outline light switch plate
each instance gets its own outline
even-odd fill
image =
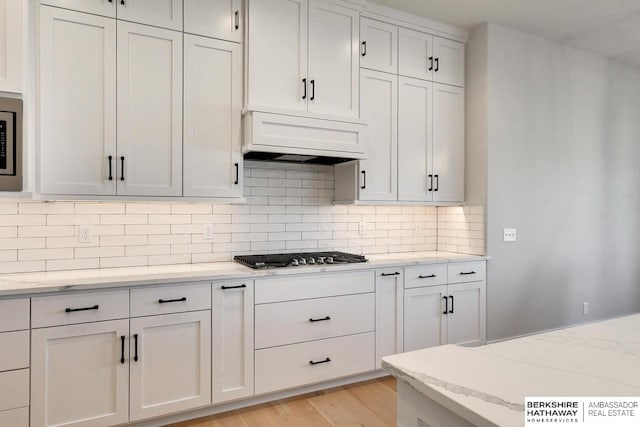
[[[207,224],[204,226],[203,233],[203,239],[206,240],[211,240],[215,239],[215,229],[214,224]]]
[[[78,241],[81,243],[92,243],[93,241],[93,233],[92,226],[90,225],[80,225],[79,228],[78,237]]]
[[[504,231],[504,242],[516,242],[517,240],[517,230],[514,228],[505,228]]]

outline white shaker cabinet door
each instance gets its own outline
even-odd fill
[[[407,352],[425,348],[447,344],[447,316],[445,313],[447,305],[447,285],[406,289],[404,293],[404,351]]]
[[[117,195],[138,196],[182,196],[182,33],[119,21],[118,26],[118,126]]]
[[[0,0],[0,91],[7,92],[23,93],[23,73],[26,43],[25,42],[27,15],[27,2],[23,0]]]
[[[121,0],[40,0],[41,5],[49,5],[72,10],[78,11],[114,18],[116,17],[116,3]],[[21,2],[25,0],[17,0]]]
[[[32,330],[31,393],[31,427],[105,427],[127,423],[129,419],[129,350],[128,346],[129,319]]]
[[[173,30],[182,31],[183,27],[183,0],[114,0],[117,4],[117,18],[119,19]]]
[[[449,297],[448,306],[448,343],[453,344],[478,345],[484,344],[486,340],[485,323],[485,282],[472,282],[463,284],[449,285],[448,290]]]
[[[243,24],[242,0],[184,0],[184,32],[193,34],[241,43],[242,42]]]
[[[251,107],[270,107],[289,110],[306,111],[308,95],[307,58],[308,0],[248,0],[248,10],[249,27],[248,36],[248,61],[247,65],[248,93],[247,104]]]
[[[398,162],[400,166],[398,172],[398,193],[400,201],[431,201],[433,192],[432,152],[433,138],[433,84],[426,81],[404,77],[399,77],[398,138]]]
[[[376,369],[380,369],[382,365],[381,359],[386,356],[397,354],[403,352],[403,331],[404,315],[403,311],[404,303],[403,299],[404,291],[404,276],[403,269],[393,269],[389,270],[382,270],[376,271],[376,316],[376,341]]]
[[[194,197],[242,197],[242,190],[241,115],[242,101],[242,47],[238,44],[185,34],[184,89],[184,195]]]
[[[400,75],[425,80],[432,80],[436,63],[433,52],[433,36],[428,34],[403,28],[399,29],[399,56],[398,63]]]
[[[359,83],[359,15],[357,11],[320,0],[311,0],[309,4],[309,96],[308,111],[336,116],[357,118],[359,113],[358,105]]]
[[[454,41],[437,37],[433,37],[433,55],[435,63],[433,73],[433,81],[439,83],[447,84],[462,87],[464,86],[465,76],[465,47],[464,43]]]
[[[130,345],[131,382],[130,386],[131,402],[131,421],[135,421],[208,405],[211,403],[211,310],[194,312],[145,317],[131,319]]]
[[[362,69],[360,73],[361,95],[361,119],[367,123],[366,135],[368,159],[360,162],[360,200],[374,201],[383,200],[397,200],[397,171],[398,167],[397,156],[398,143],[397,122],[398,118],[397,89],[397,76],[381,72]]]
[[[459,87],[437,84],[433,83],[434,92],[433,129],[433,168],[434,178],[433,201],[454,202],[464,201],[465,149],[464,145],[465,131],[465,103],[464,89]]]
[[[394,25],[366,18],[360,18],[360,66],[366,68],[389,73],[397,74],[398,70],[398,27]]]
[[[218,403],[253,396],[254,390],[254,284],[250,281],[238,283],[213,284],[212,294],[213,320],[213,402]]]
[[[40,155],[40,192],[44,194],[108,195],[114,195],[116,191],[116,20],[47,6],[41,6],[40,11],[40,96],[41,102]]]

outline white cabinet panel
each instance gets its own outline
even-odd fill
[[[360,200],[397,200],[398,182],[398,131],[397,76],[375,71],[362,69],[360,73],[361,95],[361,119],[367,123],[367,160],[360,162]]]
[[[242,45],[189,35],[185,35],[184,92],[184,195],[196,197],[242,197],[241,114],[242,102]]]
[[[130,296],[131,316],[136,317],[167,314],[185,312],[207,310],[211,309],[211,286],[208,282],[207,284],[193,284],[189,285],[185,284],[157,287],[148,287],[135,289],[131,289]]]
[[[393,25],[366,18],[360,18],[361,57],[360,62],[361,67],[394,74],[398,74],[398,27]]]
[[[398,153],[398,188],[399,201],[432,201],[432,183],[429,175],[432,175],[433,118],[433,83],[400,76],[399,81],[398,138],[399,142]]]
[[[446,307],[447,293],[447,286],[435,286],[431,287],[415,288],[405,290],[404,299],[404,352],[412,351],[425,348],[442,345],[447,343],[447,316],[444,312]]]
[[[433,164],[434,182],[433,201],[455,202],[464,200],[464,174],[465,156],[464,152],[465,126],[465,112],[464,89],[448,85],[434,84],[433,89],[434,96],[433,121]]]
[[[129,320],[112,321],[32,330],[31,398],[31,427],[55,426],[104,427],[126,423],[129,419],[129,352],[128,348]]]
[[[124,290],[116,291],[88,292],[54,295],[32,298],[32,327],[36,328],[43,327],[102,321],[125,318],[129,318],[129,291]]]
[[[23,427],[29,427],[29,408],[27,407],[5,411],[0,412],[0,426]]]
[[[114,18],[116,17],[116,4],[121,0],[40,0],[40,3],[44,5],[49,5],[98,15]]]
[[[213,284],[213,307],[213,402],[217,403],[252,396],[254,391],[254,288],[253,282]]]
[[[398,60],[399,74],[404,76],[426,80],[433,80],[433,71],[435,67],[435,60],[433,52],[433,36],[428,34],[403,28],[399,29],[399,58]]]
[[[396,270],[384,270],[376,271],[376,325],[375,330],[376,336],[375,367],[379,370],[382,366],[381,359],[386,356],[401,353],[403,352],[403,341],[404,305],[403,296],[404,292],[403,287],[404,277],[402,269]]]
[[[309,94],[308,111],[313,112],[348,117],[358,117],[358,112],[359,36],[359,15],[357,11],[320,0],[311,0],[309,6]]]
[[[41,123],[40,136],[40,192],[46,194],[115,195],[116,189],[116,20],[44,6],[40,10],[40,104]],[[112,180],[109,180],[110,166]]]
[[[486,262],[483,261],[479,262],[459,262],[448,264],[448,283],[462,283],[469,282],[484,281],[486,277]]]
[[[30,321],[30,301],[27,297],[20,299],[16,299],[0,300],[0,332],[13,331],[29,329]]]
[[[180,196],[182,192],[182,33],[124,22],[118,22],[118,104],[118,194],[138,196]]]
[[[28,406],[29,404],[29,369],[20,369],[22,370],[17,370],[0,373],[0,411],[3,411]],[[6,426],[10,427],[14,426]]]
[[[434,82],[463,87],[465,79],[465,45],[462,43],[437,37],[433,37],[433,53],[434,61],[437,60],[434,66],[433,78]]]
[[[12,92],[19,93],[23,92],[23,73],[26,43],[25,42],[27,15],[27,2],[23,0],[0,0],[0,91],[5,92]]]
[[[26,331],[10,332],[0,334],[0,372],[4,371],[20,369],[29,367],[30,354],[29,337],[29,332],[27,329]]]
[[[448,291],[449,295],[448,326],[448,343],[453,344],[480,345],[484,343],[486,338],[485,327],[485,282],[473,282],[463,284],[449,285]]]
[[[307,97],[303,98],[305,87],[303,79],[307,79],[307,52],[308,0],[250,0],[248,4],[249,28],[247,41],[248,45],[248,106],[263,106],[302,111],[307,111]]]
[[[440,285],[446,285],[448,282],[448,268],[447,264],[435,264],[431,265],[424,265],[405,267],[405,288],[411,288]]]
[[[131,401],[130,421],[135,421],[211,404],[211,310],[197,312],[164,315],[131,319],[130,345],[131,351],[131,381],[130,385]]]
[[[150,25],[175,30],[182,31],[183,27],[183,0],[115,0],[118,6],[117,15],[118,19],[120,19]]]
[[[242,0],[184,0],[184,32],[214,38],[236,42],[242,42],[243,25],[242,20]]]

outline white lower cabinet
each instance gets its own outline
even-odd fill
[[[131,352],[130,367],[130,420],[135,421],[199,407],[211,404],[211,310],[136,318],[130,320],[130,346]]]
[[[473,282],[463,284],[449,285],[448,330],[448,343],[456,344],[475,345],[484,344],[485,338],[485,287],[484,282]]]
[[[29,427],[29,407],[24,408],[20,408],[6,411],[0,411],[0,426],[21,427]]]
[[[213,323],[213,402],[218,403],[252,396],[254,392],[254,285],[252,281],[236,283],[214,283],[212,291]]]
[[[129,418],[129,319],[38,329],[32,330],[31,427],[59,426],[106,427],[128,422]]]
[[[376,337],[375,360],[375,368],[380,370],[382,357],[397,354],[403,352],[403,317],[404,303],[403,299],[404,283],[404,278],[403,269],[395,269],[376,271],[375,312],[375,331]]]

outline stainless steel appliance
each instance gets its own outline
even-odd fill
[[[361,255],[352,254],[334,251],[332,252],[318,252],[296,253],[257,255],[245,255],[235,256],[234,260],[253,269],[263,269],[306,266],[329,265],[367,262],[367,259]]]
[[[0,98],[0,191],[22,191],[23,186],[22,167],[22,124],[23,104],[21,100],[9,98]]]

